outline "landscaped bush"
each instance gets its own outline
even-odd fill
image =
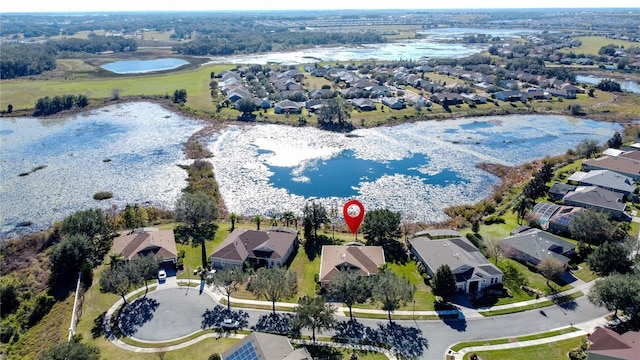
[[[485,225],[500,224],[504,224],[505,222],[504,218],[497,216],[490,216],[484,219],[484,221]]]

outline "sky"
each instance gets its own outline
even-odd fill
[[[473,0],[442,1],[414,0],[403,0],[398,2],[361,0],[324,0],[309,2],[269,1],[263,0],[249,0],[233,1],[223,0],[203,1],[199,0],[183,2],[172,0],[124,0],[88,1],[66,0],[53,1],[33,0],[22,0],[18,1],[4,1],[0,7],[0,13],[15,12],[90,12],[113,11],[205,11],[228,10],[308,10],[331,9],[460,9],[493,8],[586,8],[601,7],[634,8],[639,12],[638,0],[617,0],[610,2],[604,2],[592,0],[542,0],[534,1],[488,0],[481,1]]]

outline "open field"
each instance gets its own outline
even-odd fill
[[[576,54],[590,54],[597,55],[600,48],[609,44],[620,46],[624,46],[625,48],[632,47],[638,47],[640,44],[628,41],[607,38],[603,36],[581,36],[574,39],[582,41],[582,45],[578,47],[561,49],[560,51],[567,53],[572,52]]]

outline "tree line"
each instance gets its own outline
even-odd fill
[[[82,94],[74,95],[67,94],[67,95],[48,97],[40,98],[36,101],[34,115],[37,116],[45,116],[55,114],[65,110],[70,110],[74,108],[85,108],[89,103],[87,96]]]

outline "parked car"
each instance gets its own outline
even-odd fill
[[[164,282],[166,280],[167,276],[166,271],[164,270],[159,270],[158,273],[158,278],[159,282]]]
[[[239,326],[239,322],[236,320],[229,318],[225,319],[224,319],[220,325],[221,328],[225,330],[233,330],[238,328]]]

